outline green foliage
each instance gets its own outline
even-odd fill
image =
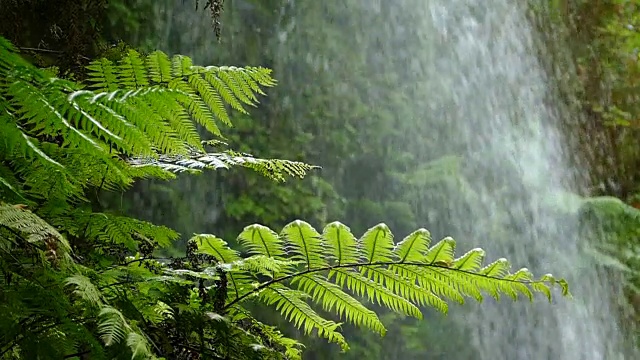
[[[279,160],[262,160],[230,150],[212,153],[207,152],[194,124],[192,118],[213,134],[220,134],[216,121],[230,125],[229,116],[222,100],[227,101],[238,111],[246,112],[241,103],[253,105],[257,102],[254,92],[261,93],[260,86],[273,86],[268,70],[260,68],[224,68],[191,66],[189,58],[177,56],[171,59],[159,51],[144,58],[132,50],[117,65],[105,59],[95,61],[89,66],[91,90],[84,89],[82,85],[53,77],[22,60],[6,40],[0,38],[0,75],[3,79],[0,89],[1,128],[5,141],[0,144],[3,156],[22,156],[33,160],[38,165],[15,169],[15,173],[34,171],[26,175],[42,181],[28,186],[30,195],[54,191],[69,198],[80,197],[85,187],[92,186],[110,189],[127,187],[136,178],[152,177],[171,178],[173,173],[186,170],[195,171],[204,168],[225,168],[233,164],[247,167],[280,181],[288,174],[302,176],[313,167],[302,163]],[[14,191],[15,179],[2,177],[5,191]],[[74,169],[65,173],[64,168]]]
[[[640,72],[638,52],[640,41],[640,34],[637,30],[640,25],[639,9],[640,2],[636,0],[623,1],[611,0],[596,2],[581,0],[552,1],[552,6],[570,30],[571,55],[575,68],[581,109],[587,115],[579,127],[578,141],[583,145],[583,154],[593,166],[591,172],[593,182],[600,185],[596,195],[613,195],[626,201],[640,190],[638,186],[640,175],[637,170],[637,160],[640,155],[637,132],[640,128],[640,108],[636,99],[640,94]]]
[[[179,235],[171,229],[102,209],[99,192],[125,188],[140,178],[168,179],[176,172],[235,166],[247,167],[280,182],[287,175],[304,176],[313,166],[293,161],[257,159],[228,149],[217,152],[206,152],[206,147],[225,147],[221,140],[202,140],[196,127],[220,138],[219,124],[231,125],[226,105],[243,114],[244,105],[255,105],[262,86],[274,85],[266,68],[194,67],[188,58],[155,52],[145,56],[129,50],[117,64],[103,58],[90,63],[87,84],[61,79],[22,60],[12,45],[0,37],[0,159],[0,251],[1,290],[0,295],[0,358],[66,358],[87,356],[93,359],[190,359],[196,356],[223,359],[300,359],[303,345],[254,317],[246,306],[249,301],[274,306],[286,319],[306,333],[315,333],[348,349],[340,324],[319,314],[312,304],[346,322],[384,334],[386,328],[366,303],[376,303],[401,314],[421,318],[420,307],[429,306],[446,313],[448,300],[463,302],[466,296],[481,301],[483,291],[497,298],[504,293],[516,299],[519,292],[532,299],[534,291],[551,296],[550,285],[559,284],[564,295],[568,295],[567,283],[548,274],[535,281],[526,268],[509,274],[509,264],[504,258],[482,267],[484,252],[478,248],[454,259],[455,242],[449,237],[431,246],[429,233],[421,228],[396,244],[387,225],[376,225],[357,240],[346,226],[336,222],[326,226],[321,234],[304,221],[293,221],[278,234],[262,225],[247,226],[237,239],[246,252],[243,256],[223,240],[213,235],[196,235],[189,241],[186,256],[168,259],[157,257],[157,250],[170,246]]]
[[[237,308],[243,301],[253,298],[276,307],[281,313],[306,333],[313,331],[346,349],[346,342],[338,330],[339,324],[323,318],[304,301],[308,299],[327,312],[334,312],[344,321],[382,334],[386,331],[378,316],[350,294],[406,315],[422,318],[420,307],[429,306],[446,313],[448,309],[445,299],[463,303],[466,296],[482,301],[482,291],[498,299],[502,293],[516,299],[519,293],[533,300],[533,292],[542,292],[550,298],[551,294],[548,285],[560,284],[564,295],[568,295],[567,283],[548,274],[535,281],[528,269],[522,269],[509,274],[510,264],[503,258],[483,267],[484,250],[474,249],[454,259],[455,241],[448,237],[430,246],[431,239],[428,231],[420,228],[396,244],[388,227],[383,223],[371,228],[357,240],[346,225],[336,222],[327,225],[321,234],[304,221],[294,221],[283,228],[280,234],[260,225],[248,226],[239,236],[239,242],[250,256],[243,259],[222,240],[212,235],[197,235],[193,239],[200,253],[212,256],[227,264],[237,264],[224,270],[228,279],[226,304],[222,309],[232,314],[242,308]]]
[[[224,147],[222,141],[201,141],[196,128],[198,121],[206,129],[219,133],[217,121],[229,124],[227,110],[220,99],[227,100],[236,111],[246,112],[241,104],[254,105],[261,86],[273,86],[268,70],[256,68],[203,68],[189,66],[189,58],[177,57],[170,59],[159,51],[144,58],[131,50],[117,65],[104,58],[90,65],[89,91],[83,84],[57,78],[22,59],[11,44],[0,37],[1,176],[0,193],[2,200],[22,203],[14,206],[3,203],[1,210],[2,244],[4,327],[1,352],[27,358],[38,356],[62,357],[82,348],[96,358],[122,352],[123,339],[133,355],[148,350],[148,338],[120,305],[110,304],[114,293],[96,287],[91,281],[109,279],[116,270],[113,266],[124,262],[127,253],[139,251],[148,255],[156,248],[169,246],[179,235],[172,230],[136,219],[90,210],[99,191],[126,188],[138,177],[171,178],[176,171],[225,168],[236,165],[250,168],[275,180],[284,180],[285,174],[304,176],[311,166],[295,162],[259,159],[227,149],[212,153],[204,152],[205,147]],[[142,311],[148,322],[166,315],[168,311],[154,312]],[[52,340],[35,353],[30,344],[37,340]],[[94,305],[85,307],[73,299],[74,294]],[[62,333],[70,337],[66,343],[54,345]],[[120,344],[106,349],[96,341],[103,338],[105,345]],[[52,303],[44,304],[37,299],[52,299]],[[162,308],[159,302],[149,309]],[[70,286],[78,288],[69,294]]]
[[[592,242],[593,256],[603,265],[625,274],[625,285],[631,292],[640,294],[640,250],[637,245],[640,238],[640,210],[628,205],[615,197],[596,197],[586,199],[581,207],[581,218],[585,225],[586,232],[597,235],[598,241]]]
[[[623,319],[627,320],[622,324],[631,333],[636,333],[636,344],[639,339],[637,335],[637,327],[640,320],[640,250],[638,246],[640,239],[640,210],[627,204],[615,197],[602,196],[585,199],[580,209],[581,220],[583,225],[583,237],[590,240],[586,247],[589,252],[598,263],[609,271],[616,274],[621,279],[620,283],[623,296],[627,297],[627,302],[621,301],[620,305]]]

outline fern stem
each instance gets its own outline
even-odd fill
[[[109,284],[98,287],[98,290],[101,291],[108,288],[121,285],[133,284],[136,283],[148,281],[148,280],[145,279],[139,280],[126,279],[128,280],[125,280]]]
[[[374,262],[358,263],[334,265],[311,269],[309,269],[270,280],[256,287],[249,292],[241,296],[237,297],[228,304],[223,307],[222,311],[224,312],[234,305],[252,295],[272,285],[292,279],[296,277],[318,272],[327,271],[340,268],[358,268],[368,266],[384,266],[403,265],[434,268],[439,268],[466,274],[471,276],[475,276],[479,277],[507,282],[523,284],[536,284],[544,281],[512,280],[494,276],[483,275],[472,271],[458,269],[432,263],[410,262],[394,262]]]
[[[162,260],[183,260],[187,258],[185,257],[148,257],[144,258],[141,258],[135,259],[118,264],[115,264],[107,267],[99,271],[100,273],[106,271],[125,266],[139,262],[143,262],[149,260],[157,261]]]

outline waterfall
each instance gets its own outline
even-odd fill
[[[450,225],[460,232],[460,236],[481,244],[494,256],[507,256],[515,266],[529,265],[537,272],[547,270],[569,278],[575,296],[574,300],[560,299],[551,304],[512,304],[505,300],[498,306],[489,300],[465,315],[464,321],[473,329],[473,343],[482,359],[610,359],[625,358],[619,347],[622,339],[609,306],[611,290],[594,269],[594,265],[581,254],[576,221],[559,215],[549,204],[549,200],[558,200],[562,193],[576,190],[579,185],[571,181],[574,169],[569,161],[568,148],[560,130],[565,117],[579,115],[569,113],[564,105],[551,97],[553,82],[548,78],[537,54],[545,52],[534,46],[535,31],[525,17],[525,6],[511,1],[498,0],[480,5],[478,1],[460,0],[425,1],[431,15],[428,21],[442,37],[438,62],[425,65],[424,80],[443,88],[448,102],[426,100],[433,114],[438,114],[438,120],[458,124],[455,134],[463,148],[467,179],[472,180],[476,199],[470,207],[454,209]]]

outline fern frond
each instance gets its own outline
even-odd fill
[[[292,260],[303,262],[308,270],[322,268],[326,268],[327,264],[324,253],[324,242],[320,234],[309,224],[303,221],[297,220],[285,226],[280,234],[286,242],[288,255]]]
[[[279,260],[275,258],[262,255],[254,255],[232,264],[234,268],[238,268],[243,271],[248,271],[254,274],[271,277],[288,274],[292,273],[295,267],[302,263],[298,261],[284,260]]]
[[[75,294],[86,302],[92,306],[99,307],[104,304],[104,299],[102,294],[91,282],[91,280],[84,276],[79,274],[76,274],[66,279],[66,286],[75,286],[74,294]]]
[[[388,290],[401,298],[406,299],[418,306],[431,306],[444,313],[448,312],[448,306],[446,302],[430,291],[425,291],[425,289],[415,284],[415,281],[411,281],[399,276],[390,269],[384,266],[379,266],[373,265],[371,266],[362,266],[361,273],[368,279]],[[416,316],[416,312],[412,313],[407,313],[407,315]],[[406,308],[413,311],[415,308]]]
[[[379,262],[384,263],[391,261],[393,257],[393,250],[394,246],[393,239],[393,235],[385,224],[379,224],[367,231],[360,240],[365,256],[366,263],[377,263]]]
[[[195,235],[191,240],[197,244],[199,252],[205,254],[215,257],[220,262],[230,264],[241,260],[238,252],[230,248],[225,241],[215,236],[206,234]]]
[[[29,159],[33,159],[35,158],[41,161],[46,165],[50,165],[54,172],[56,167],[57,169],[64,168],[60,163],[53,159],[41,150],[39,146],[39,142],[34,138],[25,134],[14,118],[8,114],[5,116],[0,115],[0,133],[2,133],[4,142],[0,144],[2,147],[2,154],[5,156],[20,156]]]
[[[340,222],[333,222],[324,227],[323,237],[328,248],[332,256],[332,261],[336,263],[339,266],[343,264],[358,263],[361,261],[359,248],[359,244],[349,228]]]
[[[152,353],[150,349],[149,343],[146,338],[142,335],[136,332],[130,332],[127,336],[126,342],[132,352],[132,360],[141,359],[149,359]]]
[[[228,151],[217,153],[208,153],[192,150],[186,155],[162,155],[158,157],[135,157],[127,160],[133,167],[146,167],[151,166],[158,167],[164,170],[176,173],[187,172],[198,172],[205,169],[228,169],[233,166],[238,166],[251,169],[268,178],[280,182],[285,181],[285,176],[304,178],[309,171],[320,167],[300,162],[276,159],[265,159],[255,158],[248,154],[240,154],[233,151]]]
[[[363,326],[382,334],[385,330],[377,315],[356,298],[363,298],[405,315],[422,318],[421,307],[431,307],[446,313],[448,309],[447,299],[462,303],[467,296],[480,301],[485,293],[498,298],[502,293],[518,300],[519,294],[531,299],[536,291],[550,297],[551,286],[559,285],[564,296],[570,296],[566,281],[546,275],[537,280],[524,268],[510,274],[509,262],[503,258],[483,267],[485,252],[481,249],[472,249],[458,258],[454,257],[456,241],[448,237],[432,245],[429,231],[419,228],[395,245],[390,228],[383,224],[375,225],[356,240],[348,227],[338,222],[328,224],[321,234],[306,222],[297,220],[286,225],[279,234],[262,225],[252,225],[245,228],[238,238],[239,243],[249,252],[252,266],[236,266],[242,263],[237,252],[231,250],[225,242],[209,235],[215,242],[206,244],[201,240],[198,244],[200,252],[207,253],[228,264],[217,265],[229,271],[231,287],[241,290],[228,297],[224,309],[228,311],[236,311],[244,299],[255,298],[275,307],[297,327],[308,333],[314,329],[332,341],[342,343],[337,324],[320,316],[306,301],[312,301],[323,309],[356,326]],[[285,267],[277,266],[285,261],[290,261]],[[266,275],[270,280],[261,280],[260,275]],[[202,234],[196,238],[204,239]]]
[[[274,305],[279,312],[288,320],[298,327],[304,330],[305,334],[309,334],[316,329],[318,336],[327,338],[330,342],[334,342],[340,345],[343,350],[349,349],[343,336],[336,330],[340,324],[323,318],[319,315],[307,304],[305,300],[309,295],[304,292],[294,290],[278,285],[274,285],[260,292],[260,298],[268,305]]]
[[[288,360],[301,360],[302,358],[301,354],[303,345],[294,339],[288,338],[282,335],[282,333],[272,326],[268,326],[259,322],[254,319],[253,321],[254,325],[256,325],[269,341],[275,345],[284,349],[284,351],[282,351]]]
[[[349,290],[358,296],[366,298],[371,302],[384,306],[395,312],[421,319],[422,314],[419,308],[409,300],[395,293],[383,285],[373,281],[354,270],[346,268],[339,268],[330,270],[328,278],[333,279],[336,284]],[[358,268],[358,265],[353,265],[352,268]]]
[[[263,255],[268,257],[279,258],[285,255],[284,244],[276,232],[264,226],[255,224],[250,226],[245,227],[244,231],[238,236],[239,243],[251,254]]]
[[[7,176],[4,177],[0,176],[0,194],[4,194],[5,198],[15,197],[19,200],[26,201],[26,200],[16,187],[14,179],[9,180]]]
[[[88,73],[92,80],[94,87],[98,89],[104,89],[107,91],[114,91],[118,90],[119,86],[117,70],[114,63],[107,59],[104,58],[95,60],[87,67]]]
[[[194,120],[203,126],[212,134],[220,136],[220,130],[214,119],[228,126],[232,124],[225,103],[241,113],[247,113],[241,104],[253,106],[258,102],[256,94],[265,95],[261,88],[274,86],[276,82],[271,78],[269,69],[254,67],[239,68],[235,67],[194,66],[190,58],[178,54],[170,58],[159,50],[144,56],[131,49],[117,65],[103,59],[94,61],[88,66],[90,79],[93,89],[111,91],[118,89],[138,89],[153,86],[162,86],[189,95],[180,99],[179,103],[183,111],[191,115]]]
[[[400,262],[414,262],[419,261],[424,258],[425,254],[429,251],[429,246],[431,242],[431,236],[428,230],[422,228],[415,231],[410,234],[397,244],[393,250]]]
[[[291,281],[292,285],[297,284],[299,290],[311,295],[314,301],[322,306],[325,311],[330,312],[335,312],[340,318],[344,318],[349,322],[357,326],[364,326],[382,335],[386,332],[384,326],[380,321],[376,313],[368,309],[357,300],[350,295],[346,293],[337,285],[328,281],[322,277],[316,274],[309,274],[296,277]]]
[[[160,247],[166,247],[171,245],[174,240],[178,239],[179,234],[173,230],[163,226],[154,225],[150,223],[129,217],[117,216],[101,213],[91,213],[85,215],[75,212],[74,217],[79,216],[82,220],[78,227],[83,228],[86,235],[100,240],[105,243],[122,244],[133,250],[137,248],[138,243],[141,241],[156,242]]]
[[[241,270],[237,267],[234,268],[232,264],[240,261],[241,259],[238,252],[229,248],[227,243],[223,240],[212,235],[200,234],[191,239],[197,246],[199,253],[213,256],[219,262],[228,264],[232,270],[227,274],[229,281],[228,291],[229,297],[237,299],[253,289],[251,275]]]
[[[118,310],[110,306],[105,306],[100,311],[99,316],[100,320],[98,324],[98,331],[105,345],[110,346],[123,340],[131,330],[131,329],[122,313]]]
[[[52,192],[71,201],[85,201],[84,192],[90,186],[110,190],[127,188],[136,178],[155,177],[166,178],[177,172],[238,166],[249,168],[277,181],[284,181],[285,176],[303,177],[314,167],[300,162],[261,159],[229,150],[211,154],[206,152],[197,128],[198,123],[215,135],[220,136],[219,123],[231,125],[226,105],[245,113],[241,104],[254,105],[262,88],[276,85],[267,68],[203,67],[194,66],[189,58],[182,56],[169,57],[159,52],[144,56],[131,50],[117,64],[105,59],[96,60],[88,66],[91,87],[60,79],[24,61],[10,43],[2,38],[0,66],[0,156],[4,164],[15,159],[25,158],[36,163],[20,161],[11,164],[12,170],[28,183],[21,187],[29,190],[27,195],[0,174],[0,190],[25,197],[41,198]],[[49,182],[56,188],[46,189]],[[50,182],[42,180],[55,176]]]
[[[16,205],[4,204],[0,203],[0,227],[4,227],[12,230],[19,234],[24,234],[26,241],[35,244],[53,246],[50,242],[55,242],[56,248],[62,252],[66,252],[70,251],[70,246],[66,239],[54,228],[48,223],[38,216],[22,206]]]

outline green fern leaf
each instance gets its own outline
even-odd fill
[[[152,353],[150,349],[149,344],[146,338],[140,334],[136,332],[130,332],[127,336],[126,342],[132,352],[132,360],[141,359],[146,359],[150,358]]]
[[[459,270],[466,271],[474,272],[480,269],[482,265],[484,258],[485,254],[484,250],[477,248],[469,251],[459,258],[454,260],[452,267]]]
[[[298,327],[304,330],[305,334],[309,334],[316,329],[318,336],[327,338],[330,341],[339,344],[343,350],[347,350],[348,346],[344,338],[340,333],[336,331],[339,325],[335,322],[324,319],[315,312],[304,300],[309,296],[303,292],[290,289],[277,285],[275,285],[266,289],[260,293],[261,299],[268,305],[274,305],[279,312],[288,320]]]
[[[98,330],[105,345],[110,346],[123,340],[127,334],[131,330],[125,318],[119,310],[109,306],[105,306],[100,311],[99,315],[100,321],[98,324]]]
[[[58,231],[45,221],[35,214],[21,206],[17,206],[0,203],[0,226],[8,228],[18,233],[26,235],[24,240],[36,244],[44,244],[50,241],[54,241],[58,246],[56,246],[60,251],[65,252],[70,251],[70,247],[67,241]]]
[[[190,58],[178,55],[171,58],[158,50],[144,57],[134,50],[130,50],[122,59],[117,66],[104,59],[93,61],[88,67],[90,79],[93,89],[111,91],[118,89],[142,89],[154,86],[159,86],[178,91],[188,96],[178,99],[183,113],[187,113],[198,123],[202,125],[211,133],[217,136],[222,136],[216,120],[230,127],[231,121],[225,103],[241,113],[246,113],[241,103],[253,106],[258,102],[256,94],[264,95],[262,87],[273,87],[276,83],[270,76],[270,70],[262,68],[213,67],[194,66]]]
[[[445,264],[446,267],[454,261],[455,242],[452,238],[448,237],[443,239],[430,248],[425,257],[425,261],[432,264],[437,265]]]
[[[92,306],[99,307],[104,304],[104,300],[103,296],[99,290],[94,286],[88,278],[80,274],[76,274],[66,279],[66,286],[75,286],[74,294],[75,294]]]
[[[406,299],[396,294],[388,288],[365,277],[361,274],[357,272],[343,269],[334,269],[329,272],[328,280],[334,278],[335,283],[341,287],[345,287],[360,297],[366,297],[370,301],[386,307],[395,312],[400,313],[420,319],[422,318],[422,314],[418,307]]]
[[[361,261],[357,240],[348,227],[339,222],[334,222],[329,224],[325,227],[322,235],[325,240],[326,245],[336,264],[339,266],[343,264],[358,263]]]
[[[402,262],[407,263],[423,261],[429,249],[431,238],[429,231],[425,229],[418,229],[410,234],[395,246],[394,252],[399,260]]]
[[[363,249],[365,253],[365,257],[368,263],[382,263],[391,262],[393,259],[393,251],[394,247],[393,236],[389,228],[384,224],[378,224],[365,233],[360,240]]]
[[[311,294],[314,301],[322,306],[325,311],[330,312],[335,312],[339,317],[343,318],[357,326],[364,326],[384,336],[386,330],[375,312],[368,309],[357,300],[343,291],[340,287],[333,283],[327,281],[321,276],[309,274],[297,277],[292,281],[292,285],[297,283],[300,290],[307,294]]]
[[[283,228],[281,235],[285,240],[289,248],[288,252],[291,259],[295,261],[299,261],[305,264],[308,269],[312,269],[326,267],[327,263],[323,256],[324,248],[324,243],[321,236],[312,226],[305,222],[297,220],[287,225]]]
[[[255,289],[251,280],[251,276],[244,271],[239,267],[234,267],[233,264],[241,261],[239,254],[234,250],[230,249],[225,241],[212,235],[201,234],[194,236],[190,241],[195,241],[199,253],[209,255],[215,257],[220,263],[229,264],[229,270],[227,274],[230,283],[228,289],[228,296],[233,299],[238,299],[242,296]]]
[[[278,259],[285,255],[284,249],[284,243],[276,233],[270,229],[264,226],[255,224],[257,225],[246,226],[244,230],[238,237],[239,243],[251,254],[257,254]]]
[[[424,229],[415,230],[396,245],[393,241],[393,235],[385,224],[373,226],[357,241],[347,226],[337,222],[327,225],[321,234],[306,222],[297,220],[286,225],[279,236],[273,231],[259,224],[246,227],[239,237],[240,244],[252,254],[250,264],[237,266],[231,271],[244,285],[243,290],[228,298],[224,311],[237,310],[243,300],[256,297],[269,305],[274,305],[285,317],[307,333],[315,329],[330,339],[337,339],[337,324],[321,317],[306,303],[307,298],[329,312],[350,323],[384,333],[384,328],[375,314],[356,298],[362,298],[405,315],[422,318],[420,307],[430,307],[446,313],[448,309],[447,299],[463,304],[466,296],[480,301],[484,292],[499,299],[499,295],[507,295],[516,300],[520,294],[532,300],[534,291],[550,296],[550,285],[560,285],[563,295],[569,295],[565,280],[557,280],[548,274],[536,281],[530,272],[523,268],[514,273],[509,272],[510,264],[502,258],[482,268],[485,252],[481,249],[474,249],[454,259],[455,241],[447,237],[432,245],[429,232]],[[225,251],[226,243],[218,242],[219,252]],[[278,266],[286,257],[291,261],[283,267]],[[261,283],[259,275],[266,275],[270,279]],[[293,267],[295,263],[304,264],[302,268]],[[241,264],[234,252],[235,264]],[[280,249],[287,248],[286,254]]]

